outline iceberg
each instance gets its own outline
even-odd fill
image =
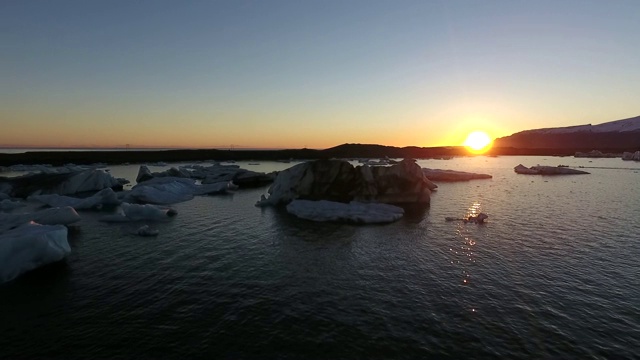
[[[40,202],[51,207],[61,207],[68,206],[77,210],[92,209],[100,209],[104,206],[111,206],[120,204],[117,194],[110,188],[108,188],[100,191],[90,197],[84,198],[78,198],[54,194],[37,195],[33,195],[28,198],[28,200]]]
[[[201,180],[203,184],[210,184],[224,182],[232,182],[240,187],[255,187],[264,185],[273,182],[275,175],[274,173],[265,174],[265,173],[242,169],[237,165],[227,165],[215,164],[208,167],[197,165],[187,165],[176,168],[175,167],[162,172],[151,172],[147,166],[140,166],[136,180],[138,183],[147,182],[148,180],[167,177],[172,178],[188,178]]]
[[[76,211],[71,207],[59,207],[40,210],[32,213],[15,214],[13,213],[0,213],[0,232],[22,225],[26,224],[32,221],[44,225],[67,225],[72,224],[80,220],[80,217]]]
[[[49,194],[70,195],[87,192],[93,192],[108,188],[122,188],[122,184],[111,175],[101,170],[84,170],[86,171],[59,173],[45,173],[29,174],[12,178],[5,178],[4,181],[11,187],[10,196],[25,198],[31,195]]]
[[[640,161],[640,151],[636,151],[635,153],[633,152],[624,152],[622,156],[622,160],[629,161]]]
[[[5,212],[9,212],[15,209],[26,206],[27,205],[22,202],[18,201],[13,201],[9,199],[5,199],[0,201],[0,211]]]
[[[145,221],[164,221],[176,215],[177,211],[173,209],[160,207],[150,204],[142,205],[136,204],[122,203],[119,214],[104,216],[99,221],[110,222],[118,222]]]
[[[353,201],[349,203],[342,203],[323,200],[318,201],[302,200],[294,200],[286,206],[287,212],[303,219],[320,222],[343,222],[363,224],[389,223],[399,220],[404,214],[403,208],[386,204],[364,203]]]
[[[170,177],[157,177],[145,181],[134,186],[131,191],[123,193],[122,198],[123,201],[133,203],[146,203],[163,205],[177,203],[191,200],[196,195],[203,195],[222,194],[227,193],[238,188],[233,183],[227,182],[222,182],[214,184],[209,184],[197,185],[193,179]]]
[[[423,172],[428,179],[432,181],[439,182],[449,182],[464,181],[468,181],[476,179],[490,179],[493,177],[488,174],[475,173],[459,171],[451,170],[438,169],[422,168]]]
[[[301,163],[278,173],[276,179],[268,191],[269,197],[263,195],[256,205],[260,206],[273,205],[285,205],[296,199],[311,200],[326,200],[346,203],[351,201],[389,203],[408,203],[429,204],[431,191],[438,187],[425,177],[422,170],[413,159],[405,159],[394,165],[387,167],[371,167],[367,165],[353,167],[349,162],[341,160],[320,160]]]
[[[28,271],[35,269],[41,266],[61,260],[68,255],[71,251],[67,238],[67,227],[60,225],[41,225],[34,223],[28,223],[0,234],[0,284],[9,281]]]
[[[528,168],[521,164],[518,164],[514,169],[515,172],[519,174],[534,175],[565,175],[590,174],[590,173],[583,171],[569,168],[561,166],[557,167],[549,166],[543,166],[539,165]]]

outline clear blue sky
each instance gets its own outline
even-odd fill
[[[531,128],[597,123],[640,115],[640,1],[192,1],[4,1],[0,2],[0,145],[69,146],[172,146],[203,147],[229,145],[256,147],[328,147],[348,142],[427,146],[460,144],[471,130],[483,130],[496,137]]]

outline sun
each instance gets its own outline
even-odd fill
[[[489,149],[490,145],[491,145],[492,141],[488,134],[482,131],[474,131],[468,135],[463,145],[469,148],[472,152],[476,153],[480,153],[484,152]]]

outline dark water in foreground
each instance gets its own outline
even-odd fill
[[[0,286],[0,358],[328,358],[634,358],[640,354],[640,197],[638,193],[640,170],[589,169],[591,176],[535,177],[513,174],[513,165],[560,164],[611,167],[640,167],[617,159],[589,159],[527,157],[475,158],[422,161],[422,166],[492,173],[494,179],[440,185],[428,210],[412,209],[400,222],[382,226],[321,224],[298,220],[275,208],[262,209],[252,206],[266,189],[242,191],[230,196],[202,197],[177,205],[179,216],[157,226],[161,236],[146,239],[129,234],[135,227],[98,223],[99,213],[84,212],[80,230],[71,236],[72,254],[67,260]],[[470,208],[490,214],[490,222],[483,226],[445,222],[444,216],[463,216]],[[115,176],[135,176],[138,167],[119,167],[111,169]],[[284,167],[290,164],[261,164],[255,168]]]

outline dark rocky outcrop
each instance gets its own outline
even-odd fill
[[[257,205],[274,205],[287,204],[296,199],[311,200],[326,200],[346,203],[351,201],[393,203],[415,203],[428,204],[430,200],[430,193],[436,186],[425,177],[420,167],[411,159],[406,159],[397,164],[389,167],[352,166],[349,162],[341,160],[319,160],[302,163],[279,173],[274,183],[268,190],[269,198],[262,197]]]

